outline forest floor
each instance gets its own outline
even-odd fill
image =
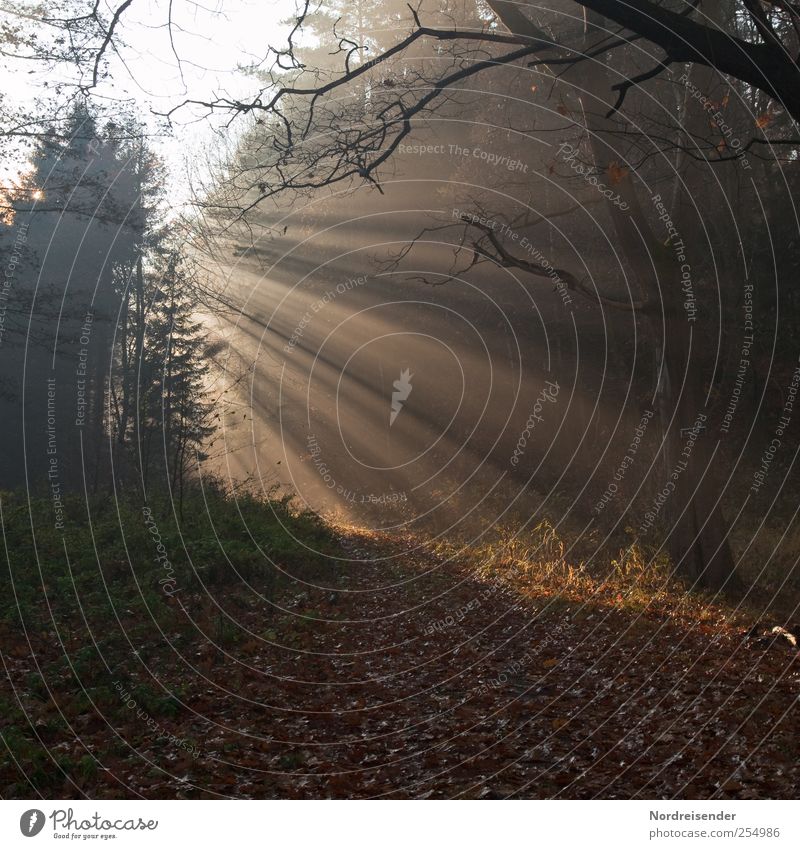
[[[445,547],[351,530],[337,535],[345,556],[361,560],[318,573],[308,584],[292,582],[270,602],[241,584],[210,595],[195,588],[177,594],[149,619],[133,604],[115,606],[115,622],[93,623],[81,607],[54,626],[36,628],[0,623],[6,678],[0,687],[5,754],[0,760],[0,789],[4,797],[95,798],[452,798],[796,798],[800,774],[798,712],[800,657],[788,636],[759,639],[749,616],[667,585],[635,592],[635,581],[594,580],[565,566],[544,569],[507,558],[502,578],[466,559],[449,559]]]

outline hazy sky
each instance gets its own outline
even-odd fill
[[[172,12],[172,45],[167,25],[169,0],[135,0],[126,13],[124,33],[128,46],[121,53],[120,61],[114,63],[116,92],[144,98],[161,108],[185,95],[200,97],[247,90],[248,83],[236,69],[264,59],[270,45],[281,46],[287,29],[279,25],[279,21],[292,15],[295,9],[294,0],[227,0],[205,6],[183,0],[174,2]]]
[[[132,96],[148,108],[164,112],[187,97],[194,99],[213,99],[217,96],[247,96],[255,88],[255,82],[243,69],[264,61],[270,46],[282,47],[289,29],[279,22],[294,15],[296,0],[219,0],[206,6],[179,0],[173,4],[171,36],[167,25],[169,0],[134,0],[125,33],[129,47],[113,65],[115,80],[112,89],[114,96]],[[182,186],[185,160],[193,170],[202,169],[204,147],[218,148],[212,127],[218,127],[230,117],[221,115],[219,121],[198,120],[192,108],[174,114],[174,138],[160,140],[161,150],[171,167],[178,192]]]
[[[255,83],[242,69],[264,60],[270,46],[283,46],[288,29],[279,22],[294,15],[296,7],[295,0],[213,0],[207,4],[176,0],[172,3],[172,28],[168,27],[170,0],[135,0],[124,14],[118,32],[121,41],[118,53],[109,56],[111,77],[95,90],[97,102],[113,106],[114,101],[134,99],[140,115],[167,111],[185,98],[206,99],[227,95],[244,95],[253,90]],[[182,172],[185,159],[195,164],[202,159],[204,147],[215,145],[212,125],[186,110],[174,115],[174,138],[155,135],[153,142],[167,160],[175,176]],[[31,73],[30,62],[5,61],[3,94],[11,101],[24,103],[49,91],[45,83],[52,85],[53,74]],[[48,12],[54,16],[59,14],[59,2],[54,2]],[[116,9],[118,2],[103,1],[108,10]],[[4,3],[0,0],[0,21],[4,16]],[[7,177],[11,163],[5,163]],[[154,115],[151,119],[153,127],[157,123]]]

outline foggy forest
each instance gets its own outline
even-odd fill
[[[800,449],[800,8],[794,0],[460,0],[226,0],[207,6],[183,0],[0,0],[0,529],[0,797],[7,799],[777,800],[797,798],[800,610],[797,456]]]

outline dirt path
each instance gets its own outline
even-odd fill
[[[242,589],[218,595],[219,608],[200,596],[182,599],[162,635],[153,630],[112,669],[114,701],[78,711],[71,694],[53,687],[51,700],[33,699],[25,689],[26,676],[53,651],[52,640],[33,636],[34,657],[5,655],[9,676],[48,755],[63,756],[84,769],[68,769],[49,795],[103,797],[401,797],[729,798],[795,797],[798,784],[797,719],[800,667],[789,647],[758,648],[713,612],[702,621],[564,601],[558,596],[524,598],[499,585],[481,581],[426,552],[409,550],[409,541],[348,536],[346,552],[367,562],[348,567],[335,586],[296,588],[280,613]],[[179,701],[156,698],[162,685]],[[11,764],[3,771],[6,788],[15,770]]]

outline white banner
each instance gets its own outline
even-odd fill
[[[460,849],[486,849],[492,847],[588,847],[592,849],[656,847],[798,847],[800,839],[800,803],[791,801],[691,802],[605,801],[405,801],[29,801],[1,801],[0,846],[29,848],[43,842],[108,844],[121,847],[228,847],[275,846],[287,849],[318,847],[350,849],[414,849],[418,847],[456,847]]]

